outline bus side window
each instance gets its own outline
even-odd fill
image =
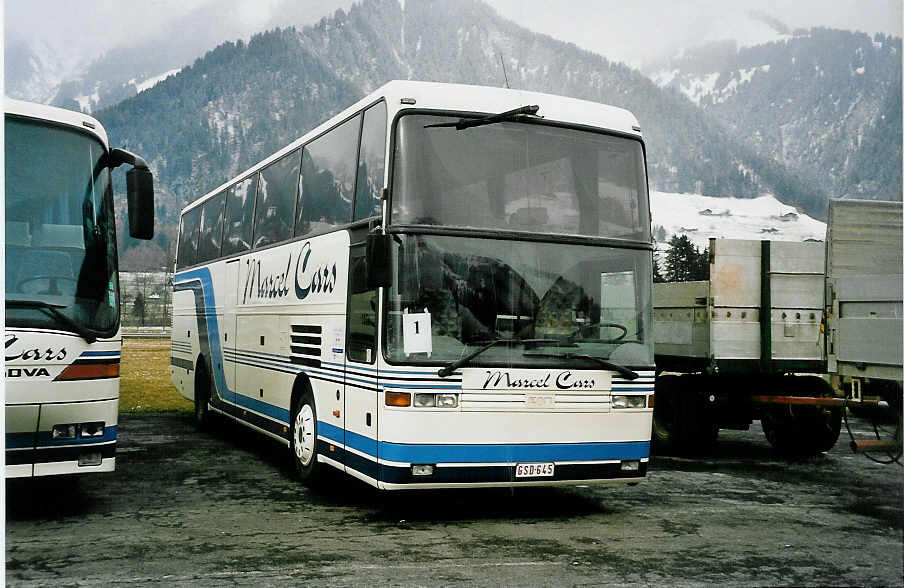
[[[181,269],[192,265],[196,263],[198,242],[201,207],[198,206],[183,214],[181,221],[178,246],[177,263],[177,269]]]
[[[225,234],[222,246],[222,255],[226,256],[246,251],[250,248],[252,232],[253,213],[257,184],[257,174],[238,182],[228,189],[226,199],[226,219]]]
[[[223,229],[225,194],[221,192],[203,204],[200,225],[197,260],[200,264],[219,257]]]
[[[384,101],[368,109],[364,114],[357,174],[354,220],[358,220],[380,215],[382,207],[381,194],[383,184],[384,170],[386,127],[386,105]]]
[[[300,165],[301,150],[299,149],[271,164],[261,171],[255,213],[253,248],[256,248],[284,241],[292,236],[292,225]]]
[[[323,232],[337,226],[351,222],[351,210],[356,171],[356,157],[361,118],[359,114],[305,146],[302,159],[301,184],[296,211],[295,236],[301,236]]]
[[[376,291],[367,289],[366,281],[365,260],[363,247],[352,248],[349,269],[349,293],[347,317],[347,336],[346,347],[348,359],[356,362],[373,363],[376,357]]]

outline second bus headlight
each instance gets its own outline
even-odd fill
[[[611,398],[611,407],[614,409],[641,409],[646,407],[646,397],[643,395],[613,395]]]

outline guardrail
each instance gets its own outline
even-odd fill
[[[122,327],[122,336],[125,338],[169,338],[171,333],[171,327]]]

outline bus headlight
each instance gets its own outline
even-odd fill
[[[435,394],[423,393],[415,393],[414,407],[435,407]]]
[[[80,435],[82,438],[91,437],[100,437],[104,435],[104,422],[89,422],[80,424]]]
[[[63,424],[59,425],[53,425],[51,435],[53,440],[76,439],[77,424]]]
[[[646,407],[646,397],[643,395],[613,395],[611,398],[611,407],[614,409],[641,409]]]
[[[416,393],[414,400],[414,407],[421,407],[457,408],[458,404],[458,395],[453,393]]]

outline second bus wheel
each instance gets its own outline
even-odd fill
[[[205,363],[199,362],[196,373],[194,395],[194,420],[197,427],[201,429],[209,428],[212,418],[209,406],[209,402],[212,396],[214,384]]]
[[[301,481],[310,485],[319,480],[323,466],[317,460],[317,421],[316,408],[311,391],[305,391],[293,407],[291,418],[291,432],[290,447],[295,468]]]

